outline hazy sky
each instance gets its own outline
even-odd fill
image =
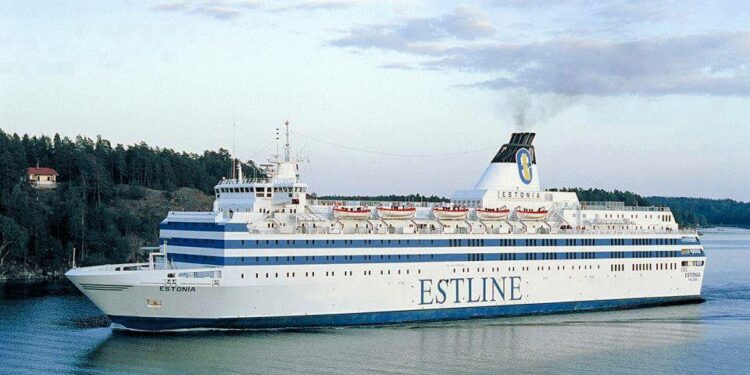
[[[472,187],[497,149],[514,130],[535,130],[539,173],[543,187],[577,186],[626,189],[649,195],[686,195],[750,200],[750,4],[746,1],[704,1],[510,0],[463,2],[323,0],[293,1],[1,1],[0,5],[0,127],[7,132],[101,136],[120,144],[146,143],[188,151],[234,147],[232,122],[236,122],[237,155],[259,161],[274,150],[274,129],[288,119],[294,131],[292,145],[311,160],[302,166],[305,180],[318,193],[420,193],[448,195],[455,189]]]

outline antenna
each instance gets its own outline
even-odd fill
[[[278,126],[276,129],[276,139],[275,137],[276,143],[276,152],[275,156],[278,161],[278,159],[280,154],[279,151],[279,146],[280,134]]]
[[[286,138],[285,149],[285,161],[288,162],[290,161],[290,151],[289,130],[289,121],[285,121],[285,134]]]
[[[234,180],[235,176],[235,172],[236,166],[235,168],[236,148],[236,121],[234,121],[233,124],[233,141],[232,162],[232,177]]]
[[[237,181],[238,183],[242,183],[243,178],[242,171],[242,164],[241,160],[237,157],[236,144],[236,120],[234,123],[234,146],[233,157],[232,159],[234,164],[233,167],[233,175],[236,170],[237,176],[236,174]]]

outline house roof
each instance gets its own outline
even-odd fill
[[[58,174],[55,169],[43,167],[31,167],[27,168],[27,174],[32,175],[58,175]]]

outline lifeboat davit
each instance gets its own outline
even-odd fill
[[[504,220],[508,218],[510,214],[510,210],[504,206],[500,208],[480,208],[476,209],[476,213],[478,218],[482,220]]]
[[[442,220],[462,220],[466,218],[469,212],[468,208],[462,207],[434,207],[433,212],[436,218]]]
[[[549,213],[550,212],[543,207],[535,210],[534,209],[518,208],[516,209],[516,213],[520,220],[527,220],[538,221],[546,219]]]
[[[414,217],[416,212],[416,208],[411,206],[393,206],[389,207],[385,206],[380,206],[376,209],[379,215],[382,219],[410,219]]]
[[[372,213],[370,208],[365,206],[355,207],[339,206],[333,207],[333,216],[338,219],[361,220],[366,220],[370,218]]]

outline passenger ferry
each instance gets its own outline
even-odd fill
[[[284,154],[263,165],[266,178],[243,178],[241,168],[237,168],[238,178],[224,179],[215,186],[215,201],[211,212],[170,212],[160,225],[160,250],[151,254],[147,263],[106,265],[71,269],[66,275],[99,309],[111,318],[114,328],[151,331],[213,328],[226,329],[288,328],[402,323],[630,308],[702,301],[701,289],[706,258],[697,232],[681,230],[667,207],[632,207],[610,202],[580,202],[574,192],[543,191],[540,187],[533,133],[516,133],[501,147],[473,188],[454,192],[449,203],[336,201],[311,199],[298,173],[298,160],[290,156],[288,124]]]

